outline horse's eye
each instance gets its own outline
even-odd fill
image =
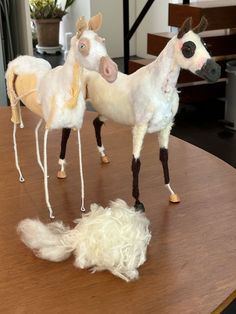
[[[194,54],[196,49],[196,45],[191,41],[187,41],[189,42],[185,42],[182,47],[181,49],[183,54],[185,58],[191,58]]]
[[[88,38],[82,38],[78,43],[78,49],[79,53],[83,55],[84,56],[88,56],[90,48],[90,42]]]
[[[87,46],[83,43],[80,43],[79,48],[81,49],[83,49]]]

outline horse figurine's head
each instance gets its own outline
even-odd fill
[[[216,82],[220,78],[221,72],[221,68],[210,56],[204,44],[198,34],[199,33],[205,31],[208,25],[208,23],[205,17],[202,17],[200,23],[196,27],[192,29],[192,18],[188,18],[183,24],[179,30],[177,37],[175,49],[175,54],[176,60],[180,67],[189,70],[193,73],[210,82]]]
[[[102,24],[102,16],[100,13],[94,16],[87,22],[84,17],[80,17],[77,22],[77,32],[75,36],[71,40],[71,48],[75,57],[76,61],[80,63],[84,67],[89,70],[93,70],[99,72],[102,76],[105,79],[109,82],[115,81],[118,71],[117,66],[111,59],[108,55],[105,45],[105,39],[98,36],[97,32],[100,28]]]

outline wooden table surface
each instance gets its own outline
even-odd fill
[[[38,119],[23,107],[24,129],[19,129],[17,134],[21,166],[26,179],[25,183],[18,183],[18,175],[15,168],[12,141],[12,126],[9,108],[0,108],[0,165],[1,169],[0,192],[0,313],[7,314],[61,313],[66,314],[74,313],[89,314],[97,313],[172,314],[203,314],[212,313],[236,288],[236,170],[216,157],[177,138],[171,137],[169,158],[172,181],[172,185],[181,197],[182,202],[177,205],[169,204],[167,192],[163,185],[163,177],[159,157],[156,134],[147,135],[142,153],[141,184],[141,197],[146,207],[146,214],[151,222],[152,237],[146,262],[140,269],[140,280],[127,283],[107,272],[91,274],[88,270],[79,270],[73,266],[73,258],[61,263],[53,263],[36,258],[30,250],[23,245],[16,233],[16,226],[21,219],[38,217],[45,222],[49,221],[47,209],[44,202],[43,177],[36,161],[34,141],[34,128]],[[104,144],[112,161],[109,165],[100,165],[93,132],[92,120],[96,114],[86,112],[82,135],[86,201],[86,208],[94,201],[104,206],[112,199],[121,198],[132,204],[131,189],[131,146],[132,140],[129,128],[108,122],[104,128]],[[59,181],[56,177],[60,138],[60,131],[52,131],[49,135],[48,163],[50,176],[49,181],[51,200],[57,218],[73,226],[73,220],[80,216],[80,186],[76,134],[72,134],[68,149],[68,179]],[[43,128],[39,133],[42,142]]]

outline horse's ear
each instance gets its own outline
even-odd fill
[[[77,38],[79,38],[84,30],[86,30],[88,26],[84,16],[80,17],[77,21],[76,25],[77,35],[76,33]]]
[[[192,26],[192,17],[190,17],[186,19],[183,23],[180,29],[179,30],[177,37],[178,38],[180,39],[181,38],[190,30],[191,30]]]
[[[206,18],[203,16],[202,17],[199,24],[195,27],[193,28],[193,32],[197,33],[197,34],[206,30],[208,26],[208,22]]]
[[[103,14],[99,13],[98,14],[94,16],[90,19],[88,23],[88,27],[89,29],[94,31],[96,32],[101,28],[102,22],[102,15]]]

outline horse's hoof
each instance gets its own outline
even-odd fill
[[[135,210],[141,212],[145,212],[145,208],[143,204],[144,203],[142,203],[138,201],[136,201],[134,206]]]
[[[169,198],[169,201],[172,203],[179,203],[180,202],[180,198],[178,194],[171,194]]]
[[[101,163],[104,164],[109,164],[110,162],[109,158],[105,155],[106,156],[102,156],[101,159]]]
[[[58,171],[57,176],[57,178],[62,179],[66,178],[67,176],[65,171]]]

